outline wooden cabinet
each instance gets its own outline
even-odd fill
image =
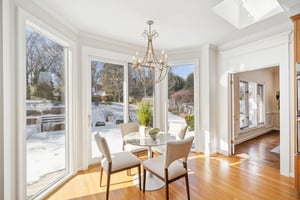
[[[294,147],[294,163],[295,183],[295,187],[299,192],[300,190],[300,139],[300,108],[300,91],[300,39],[300,14],[299,14],[292,17],[291,17],[293,21],[294,25],[294,73],[295,75],[294,80],[294,84],[295,92],[294,90],[295,97],[294,102],[295,102],[294,106],[296,110],[295,109],[294,116],[294,131],[295,129],[294,138],[294,142],[295,140]]]
[[[295,44],[294,48],[295,64],[295,66],[297,62],[300,62],[300,14],[293,16],[292,19],[294,23],[294,46]]]

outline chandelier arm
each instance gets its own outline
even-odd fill
[[[146,50],[142,61],[141,60],[141,64],[142,66],[146,65],[148,58],[149,54],[148,56],[149,52],[149,42],[148,42]]]
[[[159,35],[157,31],[155,30],[154,29],[152,33],[149,34],[151,34],[153,39],[157,38]]]
[[[155,78],[155,83],[157,83],[161,81],[162,81],[162,71],[159,71],[159,77],[157,78]]]
[[[150,47],[152,52],[153,62],[153,63],[160,64],[160,63],[157,58],[153,47],[152,40],[151,43]]]
[[[159,78],[154,82],[156,83],[161,82],[166,76],[168,74],[169,68],[165,68],[165,69],[160,71],[160,73]]]

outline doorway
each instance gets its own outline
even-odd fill
[[[280,113],[279,102],[280,98],[279,85],[279,66],[275,66],[251,71],[247,71],[230,74],[231,92],[231,117],[232,121],[231,128],[232,126],[231,141],[231,154],[245,153],[250,156],[249,149],[252,149],[252,154],[255,149],[258,146],[266,151],[270,151],[274,149],[279,151],[280,131]],[[266,156],[270,155],[276,159],[280,159],[278,155],[269,154],[269,152],[264,155]],[[260,155],[259,151],[256,152]]]

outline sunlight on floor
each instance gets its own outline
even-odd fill
[[[189,155],[188,160],[196,159],[199,158],[203,158],[208,157],[208,156],[202,153],[196,153],[196,155],[190,156]],[[193,152],[193,154],[194,154],[194,153]]]
[[[215,155],[211,155],[210,158],[212,160],[217,160],[221,162],[227,163],[231,166],[240,164],[249,158],[249,155],[247,154],[239,154],[232,156],[227,156],[220,154],[213,154]]]

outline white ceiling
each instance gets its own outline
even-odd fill
[[[118,0],[32,0],[51,13],[62,18],[81,32],[140,46],[146,46],[146,40],[140,36],[144,29],[148,29],[146,22],[149,19],[154,20],[153,28],[158,31],[159,37],[154,40],[154,48],[169,50],[178,49],[195,48],[207,43],[219,45],[245,37],[262,31],[271,30],[276,30],[284,28],[291,27],[291,23],[289,17],[286,12],[279,14],[243,29],[239,30],[217,15],[211,9],[223,0],[191,0],[187,1],[179,0]]]

